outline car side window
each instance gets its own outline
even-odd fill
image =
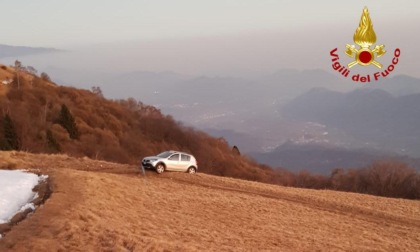
[[[181,155],[181,161],[188,162],[189,162],[191,158],[190,157],[190,156],[182,154]]]
[[[179,154],[175,154],[173,155],[168,159],[174,161],[179,161]]]

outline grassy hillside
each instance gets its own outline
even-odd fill
[[[74,158],[63,155],[34,154],[11,152],[0,152],[0,166],[4,161],[18,168],[25,168],[49,175],[53,192],[51,197],[27,219],[12,228],[0,241],[0,251],[230,251],[420,251],[420,201],[403,200],[324,190],[312,190],[277,186],[203,174],[165,173],[158,175],[153,172],[147,172],[145,177],[141,176],[135,166],[118,164],[84,158]]]
[[[14,78],[14,83],[7,85],[0,84],[0,112],[2,117],[6,115],[10,116],[17,136],[17,149],[35,153],[56,153],[60,152],[79,157],[84,156],[91,158],[130,164],[138,164],[140,159],[145,156],[153,155],[166,150],[178,150],[192,153],[198,159],[200,171],[219,175],[231,176],[268,182],[273,181],[274,172],[270,169],[256,164],[245,158],[233,154],[230,147],[224,140],[211,137],[204,133],[182,125],[169,116],[162,115],[160,111],[152,106],[148,106],[131,98],[126,100],[108,100],[103,98],[99,89],[95,92],[56,85],[46,78],[42,78],[24,71],[19,71],[19,87],[15,69],[3,67],[0,71],[0,78]],[[64,104],[74,119],[77,131],[75,135],[70,134],[62,122],[62,110]],[[6,129],[4,123],[0,127],[0,146],[3,141],[3,149],[8,149],[6,138],[4,133]]]

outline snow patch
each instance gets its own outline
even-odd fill
[[[40,183],[48,179],[48,175],[40,175],[39,178],[39,183]]]
[[[26,203],[25,205],[21,207],[19,211],[22,212],[26,210],[26,209],[30,209],[35,210],[35,205],[32,203]]]
[[[38,195],[31,190],[40,182],[48,178],[48,176],[39,176],[35,174],[19,170],[10,171],[8,170],[0,170],[0,224],[8,222],[17,212],[26,210],[27,208],[35,209],[35,206],[30,202]]]

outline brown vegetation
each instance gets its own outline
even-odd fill
[[[133,164],[138,164],[142,157],[156,154],[162,151],[171,149],[189,152],[197,156],[200,171],[221,175],[238,177],[256,180],[260,180],[270,177],[271,169],[263,168],[248,160],[234,155],[226,142],[213,138],[202,132],[183,126],[170,117],[164,115],[157,109],[132,99],[113,101],[104,99],[97,88],[91,91],[53,85],[46,79],[31,75],[31,86],[29,82],[28,72],[20,72],[20,88],[15,85],[8,86],[7,92],[0,97],[0,108],[2,113],[10,116],[16,129],[20,146],[19,150],[37,153],[50,153],[61,152],[77,157],[86,156],[91,158]],[[0,139],[4,128],[0,126]]]
[[[409,167],[404,163],[393,161],[378,161],[367,167],[362,169],[351,169],[346,171],[343,169],[337,169],[333,171],[330,180],[330,187],[336,190],[356,192],[361,193],[365,193],[382,196],[390,197],[414,199],[420,199],[420,174],[414,169]]]
[[[324,190],[312,190],[277,186],[203,174],[165,173],[158,175],[153,172],[146,172],[146,176],[141,176],[137,166],[118,164],[84,158],[76,158],[63,155],[33,154],[18,152],[0,152],[0,159],[15,163],[18,169],[27,168],[33,171],[49,175],[53,192],[52,196],[29,217],[12,228],[0,241],[0,251],[214,251],[420,251],[420,202]]]
[[[302,172],[295,174],[286,170],[278,170],[276,178],[276,184],[298,187],[316,189],[329,189],[350,192],[363,193],[381,196],[389,197],[413,199],[420,199],[420,174],[414,169],[409,167],[407,164],[396,161],[388,160],[377,161],[366,167],[355,169],[334,169],[330,176],[314,175],[308,172]]]

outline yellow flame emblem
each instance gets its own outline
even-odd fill
[[[375,60],[375,53],[376,57],[380,57],[387,52],[383,49],[385,45],[376,45],[372,51],[370,48],[376,41],[376,36],[370,16],[368,9],[365,7],[362,14],[360,21],[359,26],[354,34],[353,39],[356,44],[360,46],[360,48],[356,49],[355,45],[346,44],[346,54],[350,57],[355,58],[355,61],[348,64],[349,69],[357,64],[365,66],[372,64],[379,68],[382,68],[382,64],[381,64]]]

